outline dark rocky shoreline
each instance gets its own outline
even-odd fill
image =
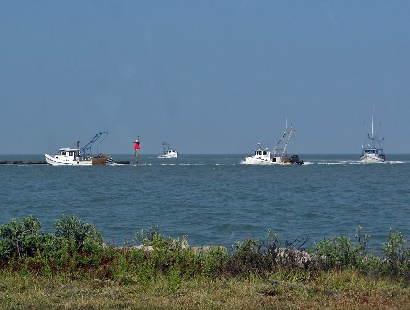
[[[0,166],[1,164],[6,165],[47,165],[47,162],[45,161],[0,161]],[[128,161],[121,161],[117,162],[113,162],[116,164],[128,165],[131,163]]]
[[[47,162],[45,161],[0,161],[0,164],[10,165],[14,164],[15,165],[20,165],[43,164],[47,164]]]

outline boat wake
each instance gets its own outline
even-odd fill
[[[348,160],[344,161],[326,162],[319,162],[316,164],[321,165],[371,165],[375,164],[379,165],[394,164],[405,164],[410,163],[409,161],[395,161],[375,162],[371,162],[355,161]]]
[[[313,165],[316,163],[312,162],[306,161],[305,160],[304,165]]]

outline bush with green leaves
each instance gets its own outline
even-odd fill
[[[339,268],[354,267],[356,268],[361,266],[364,260],[366,253],[366,248],[369,235],[361,235],[361,227],[359,226],[356,230],[356,238],[358,242],[356,245],[349,237],[343,236],[335,237],[331,239],[324,239],[319,242],[315,243],[311,252],[315,258],[315,264],[316,268],[327,270],[331,268]]]
[[[236,242],[231,252],[224,247],[210,247],[195,250],[188,246],[186,237],[176,238],[166,237],[159,233],[158,229],[150,228],[137,234],[135,239],[141,246],[126,246],[122,247],[104,246],[102,236],[94,225],[83,222],[74,216],[62,216],[54,223],[55,233],[40,233],[41,224],[37,219],[31,216],[19,220],[14,218],[10,223],[0,225],[0,263],[8,268],[46,275],[62,272],[73,278],[78,278],[91,275],[100,279],[111,279],[124,283],[135,281],[148,286],[159,279],[165,279],[172,290],[177,290],[184,280],[198,276],[212,279],[223,277],[249,277],[255,275],[265,277],[273,273],[285,270],[295,270],[303,273],[320,272],[334,268],[339,270],[351,268],[372,275],[390,275],[410,278],[410,248],[402,233],[390,229],[387,243],[383,243],[383,252],[386,258],[382,259],[366,252],[369,235],[362,234],[360,225],[356,231],[356,242],[347,237],[336,237],[332,239],[324,239],[314,244],[313,249],[307,251],[302,248],[306,241],[286,242],[284,247],[279,247],[279,236],[269,231],[265,239],[247,239],[243,242]]]
[[[391,227],[388,234],[388,239],[387,243],[383,243],[383,252],[387,259],[387,264],[386,271],[390,273],[397,274],[406,275],[410,270],[410,246],[407,245],[407,241],[402,233],[398,231],[394,231]]]
[[[249,238],[242,242],[236,242],[233,248],[233,252],[229,260],[228,266],[229,272],[234,276],[240,275],[245,276],[252,274],[257,274],[262,275],[270,272],[280,264],[279,258],[281,251],[279,247],[279,235],[269,231],[263,240]]]
[[[55,231],[55,235],[60,241],[62,246],[66,247],[70,253],[82,253],[99,252],[102,250],[103,242],[102,234],[96,229],[95,225],[88,223],[84,223],[78,218],[74,216],[66,216],[62,215],[54,224]]]
[[[142,265],[149,271],[144,273],[144,276],[153,274],[156,276],[160,274],[172,276],[174,282],[176,280],[176,276],[185,277],[196,272],[195,268],[196,264],[196,258],[192,249],[188,247],[188,244],[185,237],[177,238],[166,237],[159,233],[158,228],[150,228],[147,230],[143,230],[137,234],[135,239],[143,246],[143,250],[149,251],[146,257],[146,264]]]
[[[85,260],[89,262],[91,257],[91,261],[98,262],[98,257],[102,254],[103,246],[103,241],[102,236],[92,224],[84,223],[79,219],[73,216],[61,216],[55,223],[55,234],[40,232],[41,224],[37,218],[31,216],[21,219],[14,219],[9,223],[0,226],[0,260],[7,263],[11,258],[24,259],[36,256],[49,257],[53,263],[64,264],[74,256],[79,260]],[[94,256],[84,256],[83,254],[93,254]]]
[[[10,223],[0,226],[0,257],[2,261],[5,261],[12,257],[16,257],[23,258],[31,256],[37,252],[37,250],[43,247],[43,241],[47,239],[42,236],[39,232],[42,224],[35,218],[30,216],[21,220],[13,219]]]

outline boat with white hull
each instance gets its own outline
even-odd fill
[[[178,152],[175,150],[171,148],[170,144],[166,143],[168,142],[163,142],[163,154],[159,155],[158,158],[177,158],[178,156]]]
[[[64,148],[60,148],[58,154],[45,154],[45,158],[47,163],[54,166],[83,166],[102,165],[106,165],[112,163],[112,158],[109,156],[100,154],[96,156],[91,156],[91,147],[99,138],[109,134],[106,132],[100,132],[95,135],[94,138],[83,147],[81,149],[79,146],[79,142],[77,142],[77,148],[71,148],[68,147]]]
[[[286,149],[291,137],[295,132],[292,128],[288,129],[286,124],[284,132],[275,146],[272,152],[268,149],[262,149],[259,142],[258,145],[258,149],[254,150],[254,155],[250,156],[246,156],[241,162],[241,164],[260,165],[289,165],[296,164],[300,165],[304,164],[303,160],[299,159],[298,155],[293,155],[289,157],[287,153],[286,154]],[[283,141],[284,143],[283,147],[281,147]]]
[[[384,138],[380,138],[374,134],[374,108],[373,106],[372,121],[371,130],[371,134],[368,134],[366,141],[364,145],[362,145],[362,152],[360,157],[360,161],[364,163],[381,163],[385,162],[385,156],[382,145]]]

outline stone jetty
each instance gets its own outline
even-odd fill
[[[0,165],[47,165],[47,162],[45,161],[0,161]],[[131,163],[128,161],[117,161],[119,162],[114,162],[115,164],[128,165]]]
[[[25,165],[42,164],[47,164],[47,162],[45,161],[0,161],[0,164],[9,165],[13,165],[11,164],[18,165]]]

